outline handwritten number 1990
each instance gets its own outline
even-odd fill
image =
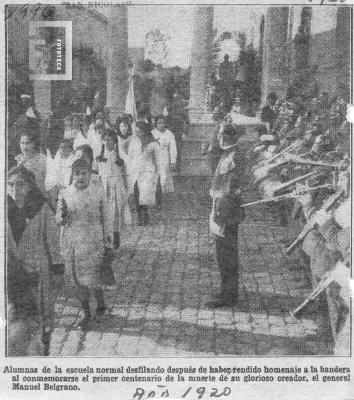
[[[322,5],[327,1],[329,3],[335,3],[339,2],[343,3],[347,0],[320,0],[320,5]],[[312,3],[313,0],[308,0],[308,2]]]
[[[40,3],[37,3],[32,6],[28,4],[12,6],[11,7],[7,6],[6,9],[6,14],[5,18],[6,20],[16,16],[17,15],[22,19],[28,17],[34,19],[38,14],[41,10],[41,16],[45,19],[50,18],[54,16],[54,11],[53,6],[49,5],[44,5]]]

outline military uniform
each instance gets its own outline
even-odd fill
[[[238,226],[245,218],[244,209],[240,207],[242,203],[241,194],[241,188],[243,184],[245,176],[244,168],[245,164],[244,151],[241,146],[237,144],[238,134],[242,134],[242,131],[238,132],[233,126],[224,129],[220,146],[224,151],[215,172],[211,187],[210,193],[213,199],[213,204],[210,216],[210,231],[215,234],[216,252],[218,265],[221,277],[220,302],[210,303],[211,306],[232,306],[237,302],[238,298],[239,265],[238,264]]]

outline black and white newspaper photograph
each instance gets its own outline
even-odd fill
[[[7,0],[1,7],[0,51],[2,84],[0,88],[1,112],[1,206],[0,348],[0,397],[6,399],[92,399],[143,400],[151,398],[245,400],[354,400],[354,363],[352,357],[352,204],[351,197],[353,97],[353,0],[196,1],[57,1]]]

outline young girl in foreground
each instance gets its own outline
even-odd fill
[[[72,289],[74,296],[80,300],[84,313],[84,318],[78,323],[84,330],[91,319],[90,304],[90,298],[93,293],[97,303],[96,316],[104,315],[106,309],[101,284],[101,266],[104,254],[104,248],[106,208],[105,196],[101,186],[96,185],[91,182],[91,164],[84,158],[80,158],[72,164],[72,184],[59,194],[58,208],[56,217],[57,221],[63,228],[61,238],[61,248],[65,263],[65,279],[68,289]]]

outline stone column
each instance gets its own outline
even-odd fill
[[[350,57],[351,35],[351,7],[347,6],[338,7],[337,14],[336,39],[336,67],[335,65],[337,76],[337,92],[348,102],[350,102]]]
[[[287,52],[289,7],[269,7],[266,14],[265,23],[265,32],[263,58],[262,94],[262,103],[266,103],[266,98],[269,93],[274,91],[279,96],[285,95],[288,84],[288,76],[287,65],[288,61]]]
[[[204,122],[204,112],[206,97],[206,92],[210,70],[212,46],[213,20],[213,6],[198,6],[195,10],[194,14],[193,35],[191,65],[190,88],[189,113],[190,122],[193,123]]]
[[[125,6],[111,8],[108,18],[108,32],[109,54],[107,66],[107,86],[106,105],[110,110],[110,114],[111,122],[114,122],[118,116],[124,112],[126,97],[128,86],[128,28],[127,21],[128,23],[127,7]]]
[[[295,55],[294,66],[296,74],[304,74],[309,69],[310,63],[310,49],[311,29],[312,7],[303,7],[301,11],[301,18],[300,25],[296,34],[294,38],[294,49]]]
[[[263,59],[264,45],[264,35],[265,19],[264,15],[262,15],[260,25],[259,32],[260,36],[259,43],[259,49],[258,51],[260,59]]]

